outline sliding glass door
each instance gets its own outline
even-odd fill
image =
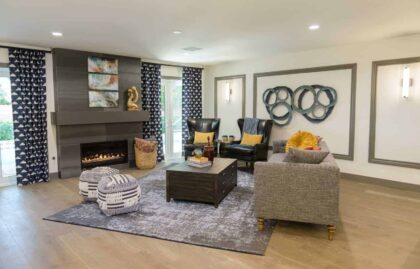
[[[10,84],[9,69],[6,67],[0,67],[0,186],[16,184],[15,150],[14,147],[13,120],[12,108],[11,101],[11,89]]]
[[[162,124],[164,149],[165,159],[169,159],[180,158],[182,155],[182,80],[178,77],[166,77],[162,76],[161,85],[161,96],[162,118],[161,120]]]

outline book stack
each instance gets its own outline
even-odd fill
[[[206,167],[211,166],[211,162],[209,161],[207,157],[189,157],[187,161],[187,165],[199,168],[202,168]]]

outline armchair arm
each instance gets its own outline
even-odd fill
[[[194,137],[188,137],[187,141],[186,139],[186,144],[193,144],[194,140]]]
[[[255,156],[257,160],[267,160],[268,152],[268,145],[265,143],[255,144]]]
[[[256,212],[258,217],[297,221],[307,222],[321,224],[336,224],[338,220],[339,186],[340,174],[339,168],[335,165],[330,163],[312,164],[289,163],[279,162],[256,162],[254,167]]]

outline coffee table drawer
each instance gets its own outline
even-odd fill
[[[204,169],[190,167],[185,163],[179,164],[171,168],[166,171],[166,198],[169,203],[171,199],[187,200],[201,202],[206,202],[213,203],[216,208],[223,199],[234,187],[237,183],[237,161],[234,159],[215,158],[212,166]]]

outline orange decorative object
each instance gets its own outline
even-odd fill
[[[313,148],[318,146],[318,138],[313,134],[309,132],[305,131],[298,131],[289,138],[287,143],[286,146],[286,152],[288,152],[289,148],[296,148],[300,149]]]

